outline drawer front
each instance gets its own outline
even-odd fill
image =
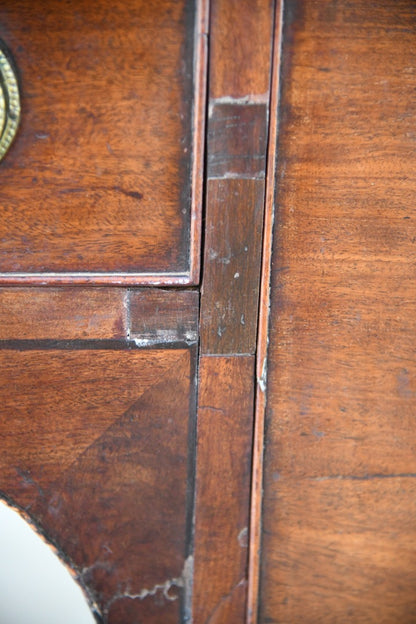
[[[0,167],[0,274],[3,282],[24,281],[105,281],[119,283],[189,283],[195,280],[199,250],[199,194],[202,135],[201,116],[203,93],[203,60],[198,51],[199,13],[198,2],[165,0],[161,1],[129,0],[115,5],[106,1],[63,3],[50,0],[34,4],[26,0],[2,3],[0,11],[0,36],[11,52],[16,63],[21,93],[21,124],[14,143]],[[196,83],[200,91],[195,98]]]

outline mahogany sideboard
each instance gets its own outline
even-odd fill
[[[16,137],[0,164],[0,495],[43,534],[83,588],[97,622],[112,624],[234,624],[363,623],[407,624],[416,621],[416,441],[415,288],[416,4],[411,0],[196,0],[55,1],[4,0],[0,8],[0,40],[19,84],[21,115]]]

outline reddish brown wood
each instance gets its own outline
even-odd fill
[[[83,289],[66,287],[59,289],[25,288],[0,288],[0,340],[37,340],[122,339],[127,338],[127,290],[103,288],[89,288]]]
[[[273,592],[262,605],[263,616],[259,621],[268,622],[377,622],[384,624],[395,622],[412,623],[416,614],[416,598],[414,590],[416,580],[415,549],[416,481],[414,476],[381,479],[329,478],[300,480],[283,477],[273,486],[275,512],[273,518],[267,513],[264,519],[264,533],[269,547],[273,544],[273,554],[266,548],[263,552],[265,574],[273,581]],[[272,489],[268,484],[269,502]]]
[[[233,457],[244,457],[251,467],[251,455],[254,382],[254,356],[242,359],[241,354],[254,354],[256,347],[257,320],[263,222],[265,163],[266,159],[271,40],[273,17],[273,1],[247,3],[213,0],[211,7],[209,109],[207,152],[207,178],[204,263],[201,296],[201,351],[203,355],[201,359],[197,475],[195,530],[195,567],[193,613],[196,623],[235,624],[244,623],[247,604],[247,552],[242,555],[235,541],[236,513],[249,517],[250,476],[246,475],[241,481],[241,468]],[[250,363],[251,372],[239,370],[243,362]],[[245,544],[249,529],[248,524],[240,534]],[[226,482],[221,493],[217,490],[220,482]],[[240,357],[218,357],[239,353]],[[226,428],[223,423],[224,416],[229,421]]]
[[[265,178],[265,162],[267,142],[267,116],[268,108],[266,104],[232,104],[211,104],[208,127],[207,160],[207,177],[216,177],[237,176],[253,178]]]
[[[209,89],[211,98],[218,98],[226,96],[236,98],[252,95],[256,96],[263,95],[268,99],[270,72],[271,42],[273,23],[273,0],[252,0],[248,2],[242,2],[238,0],[211,0],[211,43]]]
[[[158,290],[140,289],[131,292],[129,297],[130,337],[140,345],[168,344],[181,342],[194,343],[198,341],[199,294],[197,291]]]
[[[26,510],[74,565],[82,580],[94,593],[107,622],[120,623],[120,609],[127,599],[134,602],[134,617],[125,623],[153,617],[158,607],[161,621],[179,622],[179,613],[187,605],[184,589],[189,583],[188,538],[188,476],[190,420],[193,409],[191,394],[194,354],[190,350],[170,350],[161,351],[1,351],[0,393],[2,408],[0,431],[2,450],[0,461],[0,491]]]
[[[210,0],[196,0],[196,36],[195,45],[194,94],[195,102],[194,106],[193,131],[194,146],[192,168],[192,216],[190,228],[190,267],[188,284],[198,285],[200,280],[201,243],[202,237],[202,213],[205,165],[204,161],[205,133],[205,117],[207,90],[208,41],[209,21],[209,10]]]
[[[261,254],[261,241],[263,220],[264,180],[236,179],[219,179],[208,181],[205,249],[204,256],[204,269],[201,308],[201,347],[203,353],[223,354],[242,353],[254,353],[256,340],[258,300]]]
[[[132,286],[176,287],[181,286],[194,286],[196,282],[190,273],[151,273],[147,274],[139,273],[131,273],[127,274],[115,273],[85,273],[81,272],[76,274],[66,273],[43,273],[39,274],[15,273],[6,273],[0,274],[0,284],[3,286],[23,286],[27,285],[32,286],[72,286],[76,285],[87,286],[123,286],[127,287]]]
[[[253,390],[254,357],[227,357],[205,356],[200,359],[200,380],[198,420],[195,526],[195,568],[193,606],[193,624],[236,624],[244,621],[246,598],[247,568],[247,547],[253,413]]]
[[[250,518],[248,587],[247,604],[247,624],[256,624],[259,604],[259,589],[261,558],[263,483],[265,424],[267,373],[267,360],[268,342],[271,269],[274,211],[274,203],[276,188],[276,180],[275,176],[277,155],[276,148],[278,125],[278,110],[280,87],[281,44],[283,9],[283,0],[277,0],[275,10],[272,76],[271,80],[269,138],[267,160],[267,170],[269,174],[266,178],[262,256],[256,353],[256,380],[255,411],[253,433],[253,450]]]
[[[196,25],[197,2],[151,1],[129,1],[114,5],[102,0],[92,5],[84,0],[74,9],[49,0],[36,6],[26,0],[2,3],[0,14],[0,35],[12,50],[20,73],[22,96],[22,122],[16,141],[0,168],[0,200],[2,215],[0,227],[0,272],[11,274],[8,280],[57,281],[72,273],[84,273],[75,279],[87,281],[94,279],[119,282],[124,273],[132,282],[164,281],[189,281],[197,276],[199,249],[199,207],[196,202],[200,200],[204,95],[201,91],[205,60],[195,57],[195,50],[204,55],[200,35],[194,44]],[[194,80],[200,89],[195,109]],[[200,75],[193,76],[194,60]],[[201,13],[206,10],[206,3],[200,1]],[[102,276],[115,272],[114,278]]]
[[[289,0],[285,2],[281,110],[278,150],[277,195],[277,220],[274,243],[266,446],[262,585],[259,622],[412,622],[415,618],[414,586],[416,569],[413,545],[416,537],[414,495],[416,469],[414,425],[416,371],[413,348],[415,328],[414,244],[416,233],[414,218],[414,102],[416,53],[415,6],[410,0],[367,2]]]
[[[144,620],[137,619],[143,616],[143,608],[139,601],[124,597],[113,604],[110,608],[109,618],[112,624],[124,624],[127,622],[140,622]],[[164,605],[158,604],[155,601],[146,605],[146,617],[145,624],[159,624],[163,621],[163,624],[176,624],[180,621],[180,606],[178,601],[170,602],[164,601]]]

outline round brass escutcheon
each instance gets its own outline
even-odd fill
[[[18,127],[20,119],[20,98],[17,78],[8,54],[3,46],[2,42],[0,42],[0,160],[4,157],[15,137]]]

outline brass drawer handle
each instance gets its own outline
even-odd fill
[[[20,119],[20,98],[17,78],[11,60],[0,41],[0,160],[4,157],[15,137],[18,127]]]

